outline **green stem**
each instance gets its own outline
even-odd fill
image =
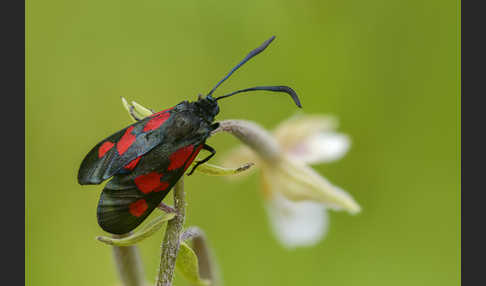
[[[123,286],[143,286],[145,282],[144,273],[142,264],[140,256],[138,250],[136,246],[113,246],[113,253],[116,266],[121,282]]]
[[[185,196],[183,178],[181,178],[176,184],[174,190],[174,207],[176,211],[176,216],[168,222],[163,242],[162,243],[161,261],[156,286],[171,286],[172,284],[177,255],[179,250],[180,243],[180,239],[182,232],[185,219]]]

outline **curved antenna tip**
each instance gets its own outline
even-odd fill
[[[296,92],[291,88],[287,86],[280,86],[281,90],[279,91],[285,92],[290,95],[296,105],[300,108],[302,108],[302,105],[298,96]]]
[[[236,94],[245,92],[261,90],[268,91],[278,92],[282,92],[286,93],[291,96],[292,99],[296,105],[300,108],[302,108],[302,106],[300,102],[300,100],[296,92],[291,88],[287,86],[256,86],[258,87],[253,87],[235,91],[235,92],[230,93],[216,98],[216,100],[218,100],[229,97]]]

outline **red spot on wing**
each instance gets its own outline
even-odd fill
[[[144,175],[141,175],[135,178],[134,181],[138,189],[142,192],[146,194],[147,194],[153,191],[161,191],[157,189],[160,188],[161,184],[162,184],[160,180],[163,175],[156,172],[152,172]]]
[[[130,213],[134,216],[139,217],[148,209],[148,206],[144,198],[139,200],[129,205],[129,209]]]
[[[171,154],[169,158],[170,162],[168,169],[169,171],[177,169],[183,166],[191,154],[194,148],[193,145],[188,145],[188,146],[180,148],[172,154]]]
[[[200,151],[202,149],[203,145],[199,145],[201,146],[198,146],[194,153],[192,155],[186,163],[185,168],[184,166],[184,170],[186,170],[194,160]]]
[[[110,142],[111,141],[106,141],[99,147],[98,152],[98,156],[99,158],[103,157],[106,153],[107,152],[114,146],[114,143]]]
[[[151,119],[145,124],[143,131],[144,132],[150,131],[158,128],[170,117],[170,113],[168,112],[163,111],[153,115]]]
[[[122,137],[118,142],[116,147],[120,156],[123,155],[134,142],[136,138],[136,136],[131,133],[134,127],[132,126],[130,126]]]
[[[152,191],[157,192],[166,190],[169,186],[170,185],[166,182],[160,182],[160,185]]]
[[[123,167],[128,170],[133,170],[136,166],[140,160],[141,157],[138,157],[132,161]]]
[[[159,112],[153,114],[148,117],[154,117],[167,112],[173,109],[173,107],[172,107],[170,108],[169,108],[165,110],[163,110]]]

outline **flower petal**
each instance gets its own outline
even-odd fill
[[[322,132],[309,136],[287,150],[288,155],[308,164],[323,163],[331,162],[342,158],[348,151],[351,143],[349,137],[344,134],[333,132]]]
[[[334,116],[314,115],[304,115],[300,114],[290,118],[278,125],[273,134],[278,142],[285,151],[291,149],[309,137],[320,133],[332,131],[336,129],[338,125],[338,121]]]
[[[307,201],[294,202],[287,199],[278,193],[274,193],[270,199],[266,201],[266,208],[273,231],[279,241],[287,248],[291,248],[314,245],[322,239],[327,233],[329,223],[325,206],[323,204]]]
[[[308,200],[323,203],[327,206],[335,210],[339,210],[343,209],[352,214],[357,213],[362,209],[348,193],[333,185],[326,179],[320,175],[307,165],[297,160],[287,157],[282,157],[279,163],[270,165],[265,162],[262,163],[262,170],[268,188],[270,193],[280,193],[288,199],[294,201],[304,201]]]

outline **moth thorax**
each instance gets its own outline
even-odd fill
[[[219,106],[217,102],[213,97],[209,96],[204,97],[204,99],[200,94],[198,100],[198,101],[195,102],[196,107],[197,107],[200,114],[205,117],[210,121],[213,121],[215,116],[219,113]]]

